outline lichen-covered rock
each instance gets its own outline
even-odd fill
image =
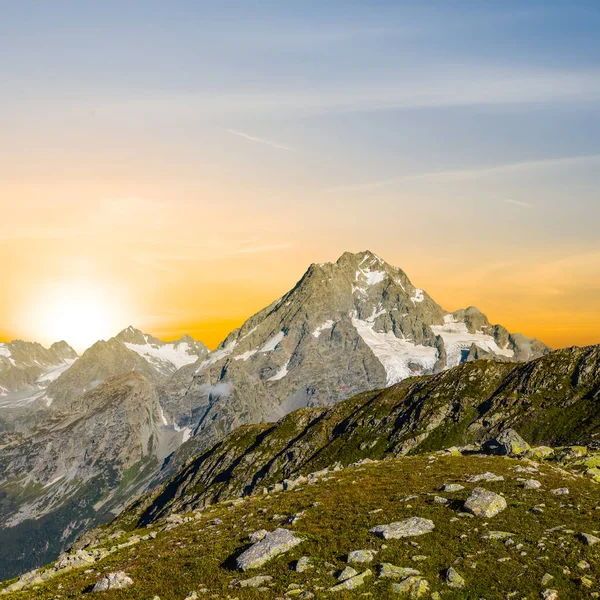
[[[328,589],[332,592],[355,589],[361,586],[365,583],[364,579],[372,575],[372,571],[368,569],[362,573],[357,574],[342,581],[338,584]]]
[[[562,488],[558,488],[550,490],[550,493],[557,496],[562,495],[568,495],[569,493],[569,488],[565,487],[560,487]]]
[[[445,581],[447,586],[454,589],[461,589],[465,587],[465,580],[453,567],[449,567],[446,571],[444,575]]]
[[[507,508],[506,500],[500,495],[480,487],[474,489],[464,504],[464,509],[468,512],[477,516],[491,518]]]
[[[530,449],[529,444],[513,429],[507,429],[501,433],[494,439],[484,444],[484,449],[490,453],[500,455],[516,456],[524,454]]]
[[[450,483],[442,485],[439,489],[439,491],[448,492],[452,493],[453,492],[457,492],[465,488],[464,487],[464,486],[460,484],[456,483]]]
[[[265,536],[259,541],[254,544],[237,558],[236,563],[238,568],[244,571],[254,568],[258,568],[273,558],[288,551],[302,542],[303,540],[295,536],[290,530],[279,528]]]
[[[429,591],[429,583],[423,577],[411,576],[401,582],[392,585],[392,591],[396,593],[405,595],[412,599],[424,598]]]
[[[469,477],[467,480],[470,483],[478,483],[482,481],[491,482],[497,482],[504,481],[504,477],[495,474],[490,472],[486,472],[481,474],[480,474]]]
[[[578,538],[586,545],[591,546],[596,544],[600,542],[600,538],[588,533],[579,533]]]
[[[313,567],[311,559],[307,556],[302,556],[296,563],[295,568],[296,572],[300,572],[301,573],[306,571],[312,568]]]
[[[260,575],[244,580],[242,580],[237,583],[238,587],[242,587],[243,588],[248,587],[255,588],[260,587],[269,582],[272,581],[273,577],[265,575]]]
[[[538,480],[532,479],[527,479],[523,484],[524,489],[531,489],[531,490],[535,489],[539,489],[541,488],[541,484]]]
[[[369,531],[385,539],[396,539],[406,537],[419,536],[432,532],[436,525],[430,520],[418,517],[411,517],[403,520],[384,525],[380,525],[373,528]]]
[[[410,576],[416,576],[420,575],[420,571],[412,568],[403,567],[399,567],[388,563],[382,563],[379,567],[379,578],[404,579]]]
[[[356,550],[349,553],[347,559],[348,563],[368,563],[373,561],[374,556],[376,552],[372,550]]]
[[[134,582],[127,574],[119,570],[118,572],[110,573],[105,576],[96,583],[92,589],[92,592],[98,592],[112,590],[123,589],[131,586]]]

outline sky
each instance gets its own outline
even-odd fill
[[[112,335],[130,324],[167,340],[189,333],[214,348],[235,326],[291,288],[311,263],[336,260],[344,251],[370,250],[402,269],[448,311],[474,304],[496,322],[557,347],[600,343],[600,3],[596,1],[352,1],[254,2],[152,1],[0,1],[0,340],[19,338],[49,343],[62,336],[82,343]]]

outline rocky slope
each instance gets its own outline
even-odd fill
[[[10,343],[0,343],[0,410],[6,411],[12,409],[29,406],[37,398],[42,395],[45,388],[71,366],[78,358],[77,353],[64,341],[55,343],[49,348],[44,348],[41,344],[16,340]]]
[[[492,325],[480,311],[473,307],[451,313],[444,310],[424,291],[414,286],[403,271],[390,265],[367,250],[357,254],[344,253],[336,263],[313,264],[294,288],[277,301],[247,320],[240,329],[232,332],[217,349],[195,368],[176,374],[177,379],[164,395],[164,404],[173,414],[179,426],[193,429],[195,436],[181,452],[187,456],[201,451],[241,424],[274,421],[293,410],[303,407],[329,406],[354,394],[391,385],[408,377],[434,373],[483,355],[501,361],[526,361],[545,354],[550,350],[542,343],[508,331],[499,325]]]
[[[207,349],[187,336],[173,343],[165,343],[129,327],[111,340],[97,342],[75,362],[66,363],[60,374],[39,391],[25,410],[15,412],[0,425],[0,576],[9,576],[51,559],[83,530],[110,519],[128,502],[139,495],[156,476],[164,459],[184,441],[187,434],[169,422],[160,404],[156,386],[183,365],[198,361],[208,353]],[[12,409],[4,407],[2,416]]]
[[[144,524],[169,514],[240,496],[306,472],[319,470],[335,462],[346,464],[366,458],[375,459],[436,450],[454,445],[480,444],[512,427],[531,443],[555,446],[573,444],[600,449],[600,346],[559,350],[526,364],[499,363],[487,360],[468,363],[437,375],[407,380],[381,391],[366,392],[330,408],[302,409],[289,415],[274,425],[265,424],[240,427],[218,444],[192,460],[176,474],[157,496],[146,497],[132,509],[133,518]],[[600,470],[592,471],[592,475],[600,480]]]
[[[63,556],[53,565],[5,586],[6,599],[40,599],[89,597],[178,600],[201,598],[276,599],[363,598],[430,598],[503,600],[507,598],[579,599],[598,597],[600,590],[599,486],[554,464],[493,456],[466,456],[444,452],[369,462],[313,473],[287,490],[249,496],[242,500],[214,505],[205,510],[173,515],[144,529],[126,532],[128,524],[118,521]]]

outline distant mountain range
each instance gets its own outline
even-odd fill
[[[551,352],[545,344],[489,323],[485,315],[473,307],[451,313],[441,308],[426,292],[414,286],[404,272],[369,252],[342,255],[337,262],[312,265],[291,291],[249,319],[213,352],[187,336],[168,344],[130,327],[108,341],[99,341],[79,357],[64,341],[44,350],[39,344],[16,342],[0,345],[0,578],[8,577],[52,559],[82,531],[110,519],[144,490],[167,477],[190,458],[206,450],[241,424],[272,422],[300,407],[327,407],[356,394],[389,386],[409,377],[438,373],[462,363],[484,358],[502,362],[531,360]]]

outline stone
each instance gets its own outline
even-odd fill
[[[448,499],[440,496],[435,495],[434,498],[433,497],[435,503],[442,504],[446,504],[449,502]]]
[[[349,566],[346,566],[337,577],[338,581],[344,581],[351,578],[352,577],[356,576],[358,573],[355,569]]]
[[[541,583],[544,586],[548,585],[548,583],[554,579],[554,576],[546,572],[542,578]]]
[[[252,533],[248,536],[249,540],[253,543],[255,543],[263,539],[269,532],[267,530],[261,529],[263,530],[259,530]]]
[[[524,454],[532,448],[523,439],[514,429],[507,429],[501,433],[496,438],[485,443],[483,447],[485,451],[493,454],[505,456],[516,456]]]
[[[489,540],[489,539],[494,540],[507,540],[514,536],[514,534],[509,532],[497,531],[489,531],[481,537],[482,539]]]
[[[384,525],[380,525],[373,528],[369,531],[385,539],[397,539],[405,537],[410,537],[423,535],[432,532],[436,525],[430,520],[418,517],[411,517],[403,520]]]
[[[527,479],[523,484],[524,489],[539,489],[541,488],[541,484],[538,480],[532,479]]]
[[[504,481],[504,477],[496,475],[490,472],[485,472],[485,473],[472,476],[467,481],[471,483],[478,483],[482,481],[491,482],[497,482]]]
[[[360,574],[357,574],[344,580],[340,583],[328,589],[330,592],[334,592],[339,591],[356,589],[364,584],[364,579],[372,575],[372,571],[369,569]]]
[[[304,556],[297,560],[295,567],[295,571],[301,573],[313,568],[312,562],[310,558],[311,557]]]
[[[559,600],[559,595],[557,590],[553,589],[544,589],[546,590],[542,591],[541,596],[542,600]]]
[[[192,591],[186,596],[184,600],[198,600],[198,595],[196,591]]]
[[[450,483],[442,485],[439,489],[439,491],[450,492],[457,492],[465,488],[464,487],[464,486],[460,484],[456,483]]]
[[[410,576],[419,576],[421,572],[413,568],[399,567],[395,566],[389,563],[383,563],[379,565],[379,578],[404,579]]]
[[[555,452],[553,448],[546,446],[539,446],[530,449],[527,453],[528,457],[538,460],[545,460],[554,456]]]
[[[236,563],[238,568],[244,571],[250,569],[259,567],[275,557],[288,551],[304,541],[296,536],[290,531],[282,528],[278,528],[269,533],[261,540],[257,542],[245,551],[237,558]]]
[[[372,550],[356,550],[349,553],[347,558],[347,562],[352,563],[369,563],[373,561],[374,556],[376,552]]]
[[[125,573],[119,570],[118,572],[110,573],[105,576],[96,583],[92,589],[92,592],[97,592],[127,588],[134,584],[133,580]]]
[[[449,567],[445,573],[445,581],[447,586],[454,589],[461,589],[465,587],[465,580],[453,567]]]
[[[569,489],[566,487],[562,487],[564,488],[558,488],[551,490],[550,491],[551,494],[556,495],[568,495],[569,493]]]
[[[491,518],[507,508],[506,500],[500,495],[480,487],[474,489],[464,504],[464,509],[476,516]]]
[[[238,587],[243,587],[241,588],[248,587],[255,588],[260,587],[269,582],[272,581],[273,577],[265,575],[260,575],[244,580],[242,580],[237,583]]]
[[[600,538],[588,533],[579,533],[577,537],[582,541],[585,545],[592,546],[599,542],[600,542]]]
[[[423,577],[411,576],[401,582],[392,585],[392,591],[396,593],[405,595],[412,599],[416,599],[424,597],[429,593],[429,583]]]

